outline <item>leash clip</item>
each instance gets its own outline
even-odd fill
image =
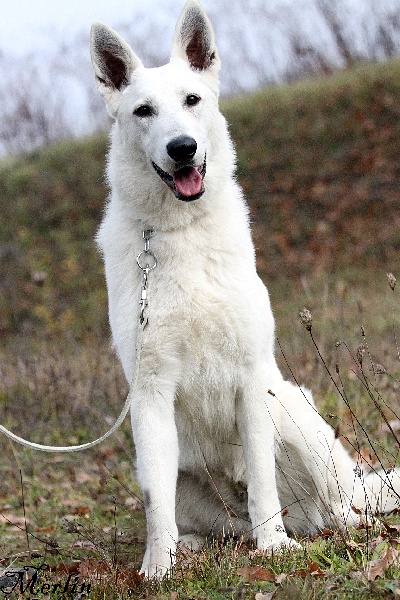
[[[150,248],[150,240],[153,235],[153,230],[143,230],[144,248],[138,255],[136,259],[137,264],[142,271],[143,277],[140,304],[140,324],[144,327],[147,323],[144,313],[148,303],[147,293],[148,277],[149,272],[155,269],[157,265],[157,260]]]

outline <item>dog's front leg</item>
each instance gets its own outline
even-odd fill
[[[133,403],[131,412],[133,433],[136,448],[138,477],[143,493],[147,524],[147,547],[141,570],[148,577],[161,577],[169,570],[174,559],[178,534],[175,518],[175,500],[178,469],[178,441],[174,415],[174,394],[170,391],[161,391],[156,389],[140,391]]]
[[[245,459],[247,475],[248,495],[248,507],[252,528],[253,535],[256,539],[258,548],[263,551],[270,551],[283,546],[299,546],[287,536],[283,523],[276,482],[274,445],[275,429],[273,416],[275,399],[268,395],[268,367],[265,366],[256,371],[238,399],[237,408],[237,424]]]

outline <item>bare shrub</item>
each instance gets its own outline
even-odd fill
[[[382,60],[398,55],[400,46],[400,0],[366,0],[355,5],[348,0],[302,0],[296,3],[285,0],[273,5],[262,0],[219,0],[213,3],[204,0],[205,7],[214,25],[224,67],[221,76],[221,90],[223,95],[231,95],[273,84],[278,84],[307,75],[330,72],[339,67],[346,67],[357,61]],[[96,93],[88,49],[88,32],[77,36],[72,43],[62,45],[57,53],[50,57],[31,57],[18,61],[0,55],[0,99],[2,110],[0,125],[0,150],[4,153],[19,153],[50,144],[59,139],[102,131],[108,127],[109,120],[105,110]],[[169,1],[161,5],[156,17],[145,7],[136,7],[133,22],[117,26],[120,32],[138,53],[147,67],[155,66],[168,61],[173,28],[172,19],[176,13],[176,2]]]

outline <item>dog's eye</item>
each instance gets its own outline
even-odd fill
[[[152,115],[153,114],[153,110],[151,106],[149,105],[142,105],[135,109],[133,114],[136,116],[141,117],[148,117]]]
[[[200,102],[201,98],[198,96],[194,94],[189,94],[186,98],[186,102],[187,106],[194,106],[198,104]]]

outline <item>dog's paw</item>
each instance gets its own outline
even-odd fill
[[[157,562],[153,562],[144,560],[140,570],[140,574],[142,574],[148,579],[153,579],[161,580],[165,577],[168,578],[172,567],[172,565],[168,567]]]
[[[161,548],[156,545],[148,545],[146,551],[140,571],[140,573],[145,575],[146,578],[150,579],[154,578],[159,580],[169,576],[170,573],[175,561],[176,548]]]
[[[296,541],[290,537],[286,536],[286,538],[277,542],[270,544],[266,551],[266,552],[270,554],[275,553],[282,553],[288,550],[299,550],[303,547]]]
[[[277,553],[281,553],[287,550],[298,550],[302,548],[302,546],[292,538],[291,538],[284,532],[274,532],[274,535],[265,535],[257,537],[257,546],[259,550],[268,554]]]

